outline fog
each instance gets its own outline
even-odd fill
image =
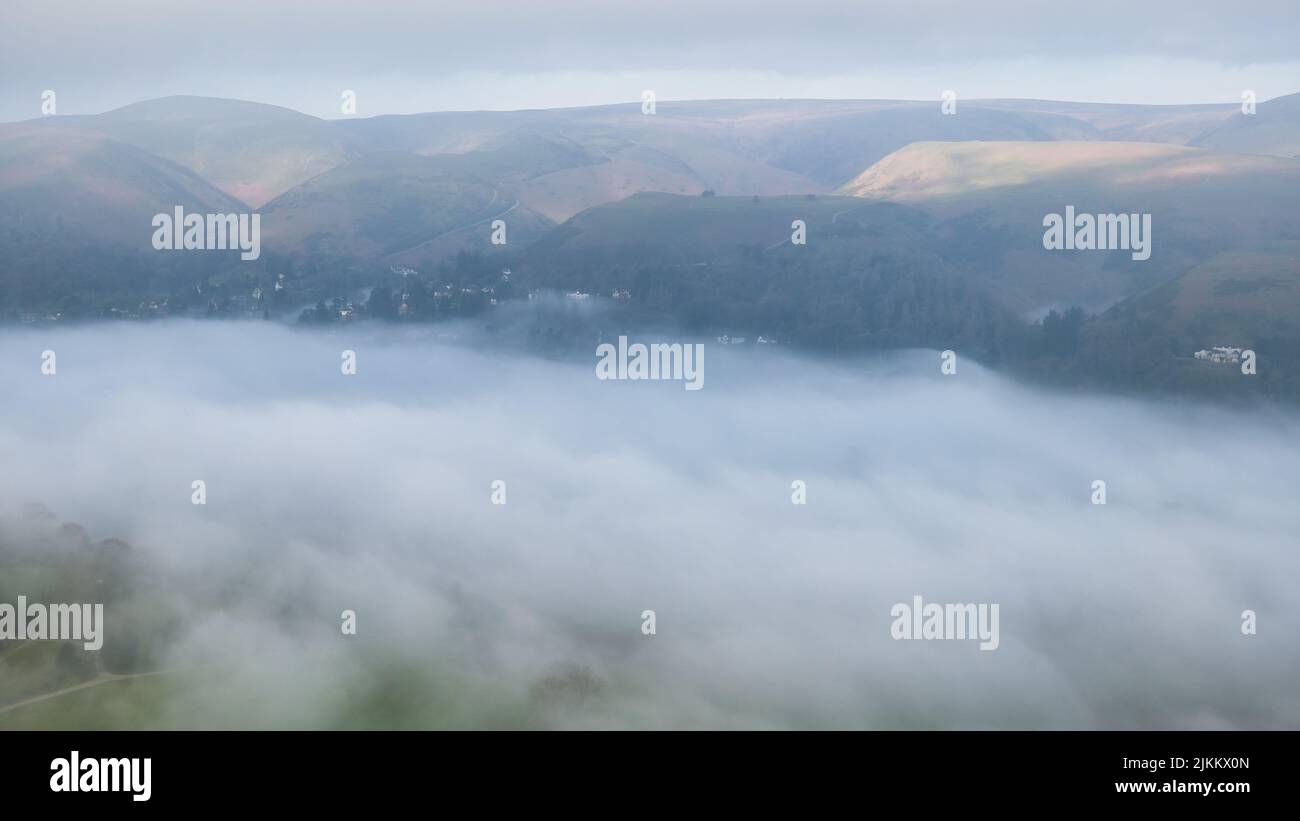
[[[943,376],[934,350],[824,361],[782,349],[706,344],[705,389],[686,392],[680,382],[598,381],[592,356],[556,360],[481,342],[472,324],[410,330],[373,325],[310,332],[269,322],[126,324],[0,330],[0,522],[10,539],[32,538],[19,507],[38,502],[95,538],[121,537],[182,619],[159,642],[159,686],[147,700],[127,687],[103,708],[132,725],[195,727],[1300,728],[1300,607],[1296,598],[1300,423],[1289,409],[1229,410],[1189,403],[1052,393],[1020,385],[960,357],[955,375]],[[897,641],[890,637],[890,608],[919,594],[928,602],[999,603],[1000,647],[987,653],[972,641]],[[340,373],[342,350],[356,351],[358,374]],[[340,613],[357,612],[357,636],[342,635]],[[1258,635],[1242,635],[1244,609],[1258,613]],[[57,375],[41,375],[42,351],[57,353]],[[207,505],[191,504],[192,481],[206,482]],[[806,482],[807,504],[791,504],[793,481]],[[656,611],[656,634],[642,634],[642,611]],[[1091,503],[1096,479],[1107,482],[1106,505]],[[493,481],[506,482],[506,504],[492,504]]]

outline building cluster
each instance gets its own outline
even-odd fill
[[[736,345],[744,344],[748,342],[748,337],[731,336],[726,333],[715,338],[719,344]],[[763,345],[770,344],[778,344],[774,338],[759,335],[755,340],[755,344]]]
[[[1228,363],[1226,364],[1238,363],[1241,359],[1242,353],[1242,349],[1238,347],[1215,346],[1209,350],[1202,350],[1195,352],[1194,358],[1198,360],[1203,360],[1215,363]]]

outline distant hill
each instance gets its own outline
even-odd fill
[[[517,244],[531,241],[555,223],[521,205],[516,189],[540,174],[590,163],[587,153],[570,144],[540,139],[521,139],[494,149],[430,156],[401,151],[369,153],[342,167],[326,172],[263,206],[266,244],[278,254],[324,253],[357,258],[393,257],[395,261],[431,257],[468,248],[486,248],[492,219],[507,220],[507,240]]]
[[[1237,110],[1231,117],[1199,134],[1189,141],[1190,145],[1223,151],[1282,156],[1300,158],[1300,94],[1293,94],[1257,104],[1256,114],[1244,114]]]
[[[1061,135],[1058,139],[1077,139],[1130,142],[1155,142],[1185,145],[1205,131],[1230,119],[1240,108],[1238,103],[1178,105],[1146,105],[1067,102],[1062,101],[997,99],[977,101],[976,104],[1003,111],[1049,115],[1068,119],[1080,129],[1078,136]]]
[[[844,187],[843,193],[919,206],[940,220],[940,241],[962,250],[991,283],[1014,300],[1008,304],[1031,314],[1072,304],[1096,311],[1169,280],[1213,255],[1235,249],[1247,251],[1300,236],[1300,162],[1276,157],[1232,154],[1155,143],[1069,142],[1019,142],[915,143],[883,159]],[[1153,250],[1150,260],[1135,262],[1127,252],[1048,251],[1041,246],[1044,215],[1062,212],[1070,204],[1080,213],[1151,213],[1153,221]]]
[[[1168,144],[1088,141],[1038,142],[979,141],[975,142],[917,142],[900,149],[863,171],[840,189],[845,195],[918,202],[934,202],[941,199],[971,199],[976,195],[984,197],[998,189],[1046,184],[1066,177],[1086,177],[1100,185],[1121,184],[1149,174],[1196,153],[1193,149]]]
[[[1195,266],[1168,283],[1118,306],[1105,318],[1133,320],[1157,326],[1163,335],[1179,341],[1180,349],[1188,352],[1217,345],[1254,346],[1270,338],[1300,339],[1300,240],[1273,244],[1265,248],[1233,251],[1216,255]]]
[[[99,115],[47,117],[31,121],[32,125],[49,129],[73,128],[92,129],[186,167],[230,195],[256,208],[281,193],[364,152],[364,147],[352,143],[329,122],[280,107],[234,100],[183,96],[144,101]]]
[[[803,196],[763,197],[686,196],[646,193],[589,210],[567,221],[526,251],[514,270],[523,287],[545,287],[603,295],[620,294],[627,311],[644,320],[680,323],[703,333],[721,333],[828,349],[869,349],[916,346],[956,347],[994,359],[1009,351],[1023,324],[999,302],[998,296],[930,240],[936,222],[924,212],[909,206],[842,197]],[[793,221],[805,223],[807,244],[792,243]]]
[[[1079,326],[1071,357],[1055,361],[1038,375],[1058,382],[1241,398],[1262,395],[1300,399],[1300,242],[1281,242],[1267,247],[1219,253],[1167,282],[1116,305]],[[1219,345],[1254,350],[1256,373],[1245,376],[1238,364],[1219,364],[1193,359],[1194,352]]]
[[[1143,106],[1014,100],[960,100],[956,116],[941,115],[938,101],[845,100],[786,100],[660,101],[654,115],[642,114],[638,104],[505,112],[452,112],[323,120],[276,106],[214,98],[179,96],[141,102],[99,115],[45,117],[29,123],[42,128],[93,129],[171,160],[256,208],[302,183],[368,153],[398,151],[427,155],[457,154],[496,149],[528,137],[572,144],[589,154],[593,162],[554,171],[518,192],[526,206],[558,222],[588,207],[646,190],[691,194],[708,188],[726,196],[826,193],[845,184],[866,167],[902,147],[920,141],[990,141],[1120,140],[1202,145],[1223,150],[1293,155],[1293,96],[1260,103],[1258,120],[1235,126],[1238,105]]]
[[[685,196],[647,192],[634,195],[622,201],[592,208],[570,219],[529,249],[528,260],[559,267],[581,259],[588,262],[689,265],[704,264],[734,257],[745,249],[774,250],[790,242],[792,221],[804,220],[814,240],[824,237],[839,213],[851,211],[868,204],[856,198],[791,196],[750,198],[710,196]]]
[[[189,213],[233,213],[247,208],[190,171],[167,160],[99,133],[70,129],[51,130],[21,125],[0,127],[0,307],[65,306],[119,296],[137,302],[146,293],[170,290],[178,281],[202,278],[233,260],[228,252],[170,253],[152,249],[153,215],[181,206]]]
[[[60,224],[67,235],[124,245],[134,249],[151,251],[152,216],[176,205],[204,212],[246,211],[244,204],[220,191],[193,172],[160,157],[97,132],[68,129],[55,132],[31,126],[0,126],[0,206],[5,226],[39,231],[59,229]]]
[[[652,115],[636,104],[513,112],[455,112],[325,120],[273,106],[200,97],[165,97],[94,116],[53,117],[0,127],[0,314],[9,320],[32,308],[65,316],[138,315],[150,311],[251,316],[308,311],[322,322],[349,312],[377,289],[376,314],[397,321],[477,314],[541,286],[617,296],[626,309],[648,318],[832,349],[922,346],[961,347],[989,361],[1036,363],[1048,373],[1111,377],[1128,348],[1142,351],[1136,379],[1218,383],[1179,357],[1195,345],[1256,344],[1276,362],[1300,360],[1295,244],[1300,241],[1300,94],[1259,102],[1256,115],[1241,115],[1239,104],[1136,106],[1032,100],[957,100],[957,114],[945,115],[937,101],[841,100],[660,101]],[[259,211],[263,217],[262,259],[244,264],[223,253],[162,254],[149,247],[152,215],[178,206],[197,213]],[[1043,249],[1043,218],[1068,206],[1080,213],[1150,213],[1153,227],[1151,259],[1134,261],[1128,251],[1060,251]],[[492,219],[507,224],[507,245],[489,245]],[[1288,391],[1290,376],[1275,367],[1269,389]],[[805,222],[807,245],[790,243],[793,220]]]

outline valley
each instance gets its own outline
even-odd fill
[[[552,290],[613,301],[628,321],[679,324],[703,335],[769,336],[821,351],[955,346],[989,364],[1089,374],[1110,385],[1136,384],[1106,355],[1080,360],[1090,345],[1110,346],[1118,333],[1154,370],[1170,350],[1184,355],[1228,338],[1273,349],[1265,393],[1291,396],[1300,333],[1286,318],[1300,313],[1293,243],[1300,241],[1300,159],[1290,135],[1300,132],[1300,94],[1262,102],[1250,118],[1231,105],[1131,106],[1024,100],[963,100],[958,116],[944,116],[936,104],[904,101],[662,101],[652,116],[633,105],[509,112],[457,112],[326,120],[256,103],[196,97],[163,98],[92,116],[51,117],[0,127],[0,322],[59,322],[171,316],[414,322],[475,315]],[[254,214],[261,219],[260,256],[249,261],[229,252],[153,253],[149,220],[174,208],[201,214]],[[1075,247],[1073,230],[1050,244],[1045,219],[1073,213],[1137,216],[1149,247]],[[805,243],[789,242],[795,220],[805,226]],[[504,245],[491,242],[495,224],[508,228]]]

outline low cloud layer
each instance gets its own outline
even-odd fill
[[[1019,386],[962,359],[956,376],[940,376],[937,353],[920,351],[826,363],[787,353],[707,345],[705,390],[687,393],[679,383],[597,381],[592,361],[557,361],[474,346],[472,326],[410,332],[379,327],[313,334],[268,323],[175,323],[0,331],[0,516],[14,522],[18,504],[38,501],[97,537],[120,536],[165,579],[186,614],[184,629],[166,641],[167,683],[140,722],[173,726],[941,727],[1169,728],[1300,727],[1296,596],[1300,425],[1293,414],[1044,393]],[[986,653],[969,641],[893,641],[889,608],[917,594],[929,601],[999,603],[1000,648]],[[340,635],[339,612],[358,612],[358,636]],[[359,374],[340,375],[341,350],[357,351]],[[1258,636],[1241,635],[1242,610],[1258,612]],[[40,353],[57,351],[58,375],[40,375]],[[207,482],[207,506],[190,504],[192,480]],[[808,504],[791,505],[791,481],[807,482]],[[1093,479],[1107,481],[1108,504],[1091,504]],[[641,635],[641,612],[656,610],[657,635]],[[491,482],[507,482],[507,505],[490,504]],[[126,694],[119,711],[144,710]]]

